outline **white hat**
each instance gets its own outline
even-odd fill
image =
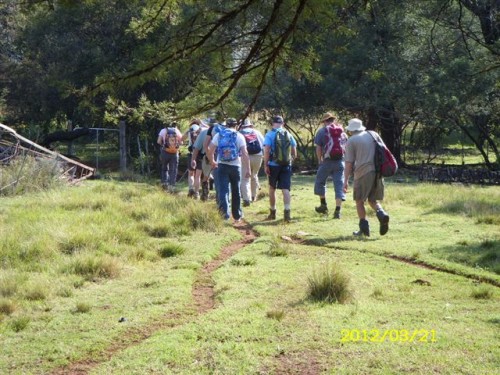
[[[253,126],[253,125],[250,119],[248,118],[246,118],[242,124],[241,127],[248,127]]]
[[[357,118],[354,118],[348,121],[348,125],[346,129],[348,131],[354,132],[355,131],[362,131],[366,129],[363,125],[362,121],[361,120]]]
[[[189,129],[190,132],[196,132],[200,129],[199,125],[195,124],[192,124]]]

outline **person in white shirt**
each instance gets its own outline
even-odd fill
[[[244,136],[236,130],[237,122],[233,117],[226,120],[226,128],[222,130],[213,137],[208,148],[207,156],[213,168],[218,168],[218,182],[217,187],[220,191],[217,192],[219,209],[225,220],[228,220],[232,215],[233,219],[237,222],[241,221],[243,215],[241,207],[240,186],[241,176],[241,169],[242,163],[247,171],[246,177],[250,178],[250,168],[246,142]],[[231,210],[229,207],[229,188],[231,195]],[[217,148],[217,161],[215,161],[214,154]]]
[[[250,177],[245,177],[248,171],[245,169],[245,165],[242,165],[242,178],[240,188],[243,201],[243,207],[249,206],[251,202],[255,201],[257,197],[257,192],[260,187],[258,176],[259,171],[261,167],[263,159],[263,146],[264,138],[261,132],[254,128],[252,122],[248,118],[241,124],[240,132],[245,138],[247,145],[247,150],[250,162]]]

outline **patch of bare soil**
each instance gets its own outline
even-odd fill
[[[173,313],[164,316],[150,323],[146,326],[134,328],[126,332],[101,353],[94,354],[93,357],[85,358],[63,367],[54,369],[51,373],[55,375],[82,374],[86,374],[100,364],[110,360],[116,354],[128,348],[141,343],[158,331],[175,327],[188,322],[196,317],[196,314],[192,315]],[[235,223],[235,228],[240,231],[243,237],[241,240],[234,242],[223,248],[217,257],[203,266],[193,286],[192,293],[197,314],[202,314],[206,313],[215,307],[214,288],[214,284],[211,274],[227,260],[248,244],[252,243],[256,239],[257,235],[250,225],[244,222]]]
[[[282,375],[315,375],[323,373],[328,370],[321,362],[322,353],[316,353],[307,351],[307,352],[281,354],[277,357],[276,368],[272,372],[273,374]]]

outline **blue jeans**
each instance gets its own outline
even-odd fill
[[[225,219],[230,219],[229,202],[229,189],[231,194],[231,212],[234,219],[236,220],[240,219],[242,215],[240,192],[241,168],[242,167],[220,163],[218,165],[217,178],[218,182],[217,186],[218,192],[218,206]]]
[[[343,160],[337,160],[325,159],[319,167],[317,172],[314,189],[314,194],[320,196],[326,196],[326,182],[329,176],[332,178],[335,192],[335,199],[345,199],[345,194],[343,190],[344,178],[344,167],[345,165]]]
[[[161,149],[161,180],[162,184],[171,186],[175,186],[177,177],[179,161],[179,153],[174,154],[168,153]]]

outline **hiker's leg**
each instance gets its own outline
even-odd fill
[[[199,193],[200,186],[201,180],[202,170],[197,168],[194,172],[193,181],[193,190],[196,192],[194,193]]]
[[[247,167],[244,162],[241,169],[241,182],[240,186],[241,194],[241,198],[245,201],[250,202],[251,198],[250,194],[250,177],[246,177],[247,171],[248,173]]]
[[[342,203],[345,199],[345,193],[343,189],[344,181],[344,164],[343,160],[336,160],[335,164],[332,177],[333,181],[333,184],[335,192],[335,199],[336,205],[335,209],[334,218],[339,219],[340,217],[340,212]]]
[[[229,208],[228,190],[229,182],[228,168],[231,167],[226,164],[219,164],[217,171],[217,184],[216,189],[218,200],[217,199],[219,209],[224,218],[225,219],[229,219],[230,215]]]
[[[176,185],[178,168],[179,158],[179,154],[177,153],[175,154],[169,154],[168,171],[169,176],[168,180],[169,185],[174,186]]]
[[[258,190],[260,187],[258,178],[258,174],[262,164],[263,156],[261,155],[250,155],[251,175],[251,197],[254,201],[257,197]]]
[[[163,150],[161,150],[160,156],[161,166],[161,170],[160,174],[162,186],[167,184],[167,175],[168,165],[166,157],[166,152]]]
[[[229,178],[231,190],[231,212],[234,220],[239,220],[242,216],[241,204],[240,193],[240,183],[241,169],[239,166],[235,166],[231,165],[229,168]]]

